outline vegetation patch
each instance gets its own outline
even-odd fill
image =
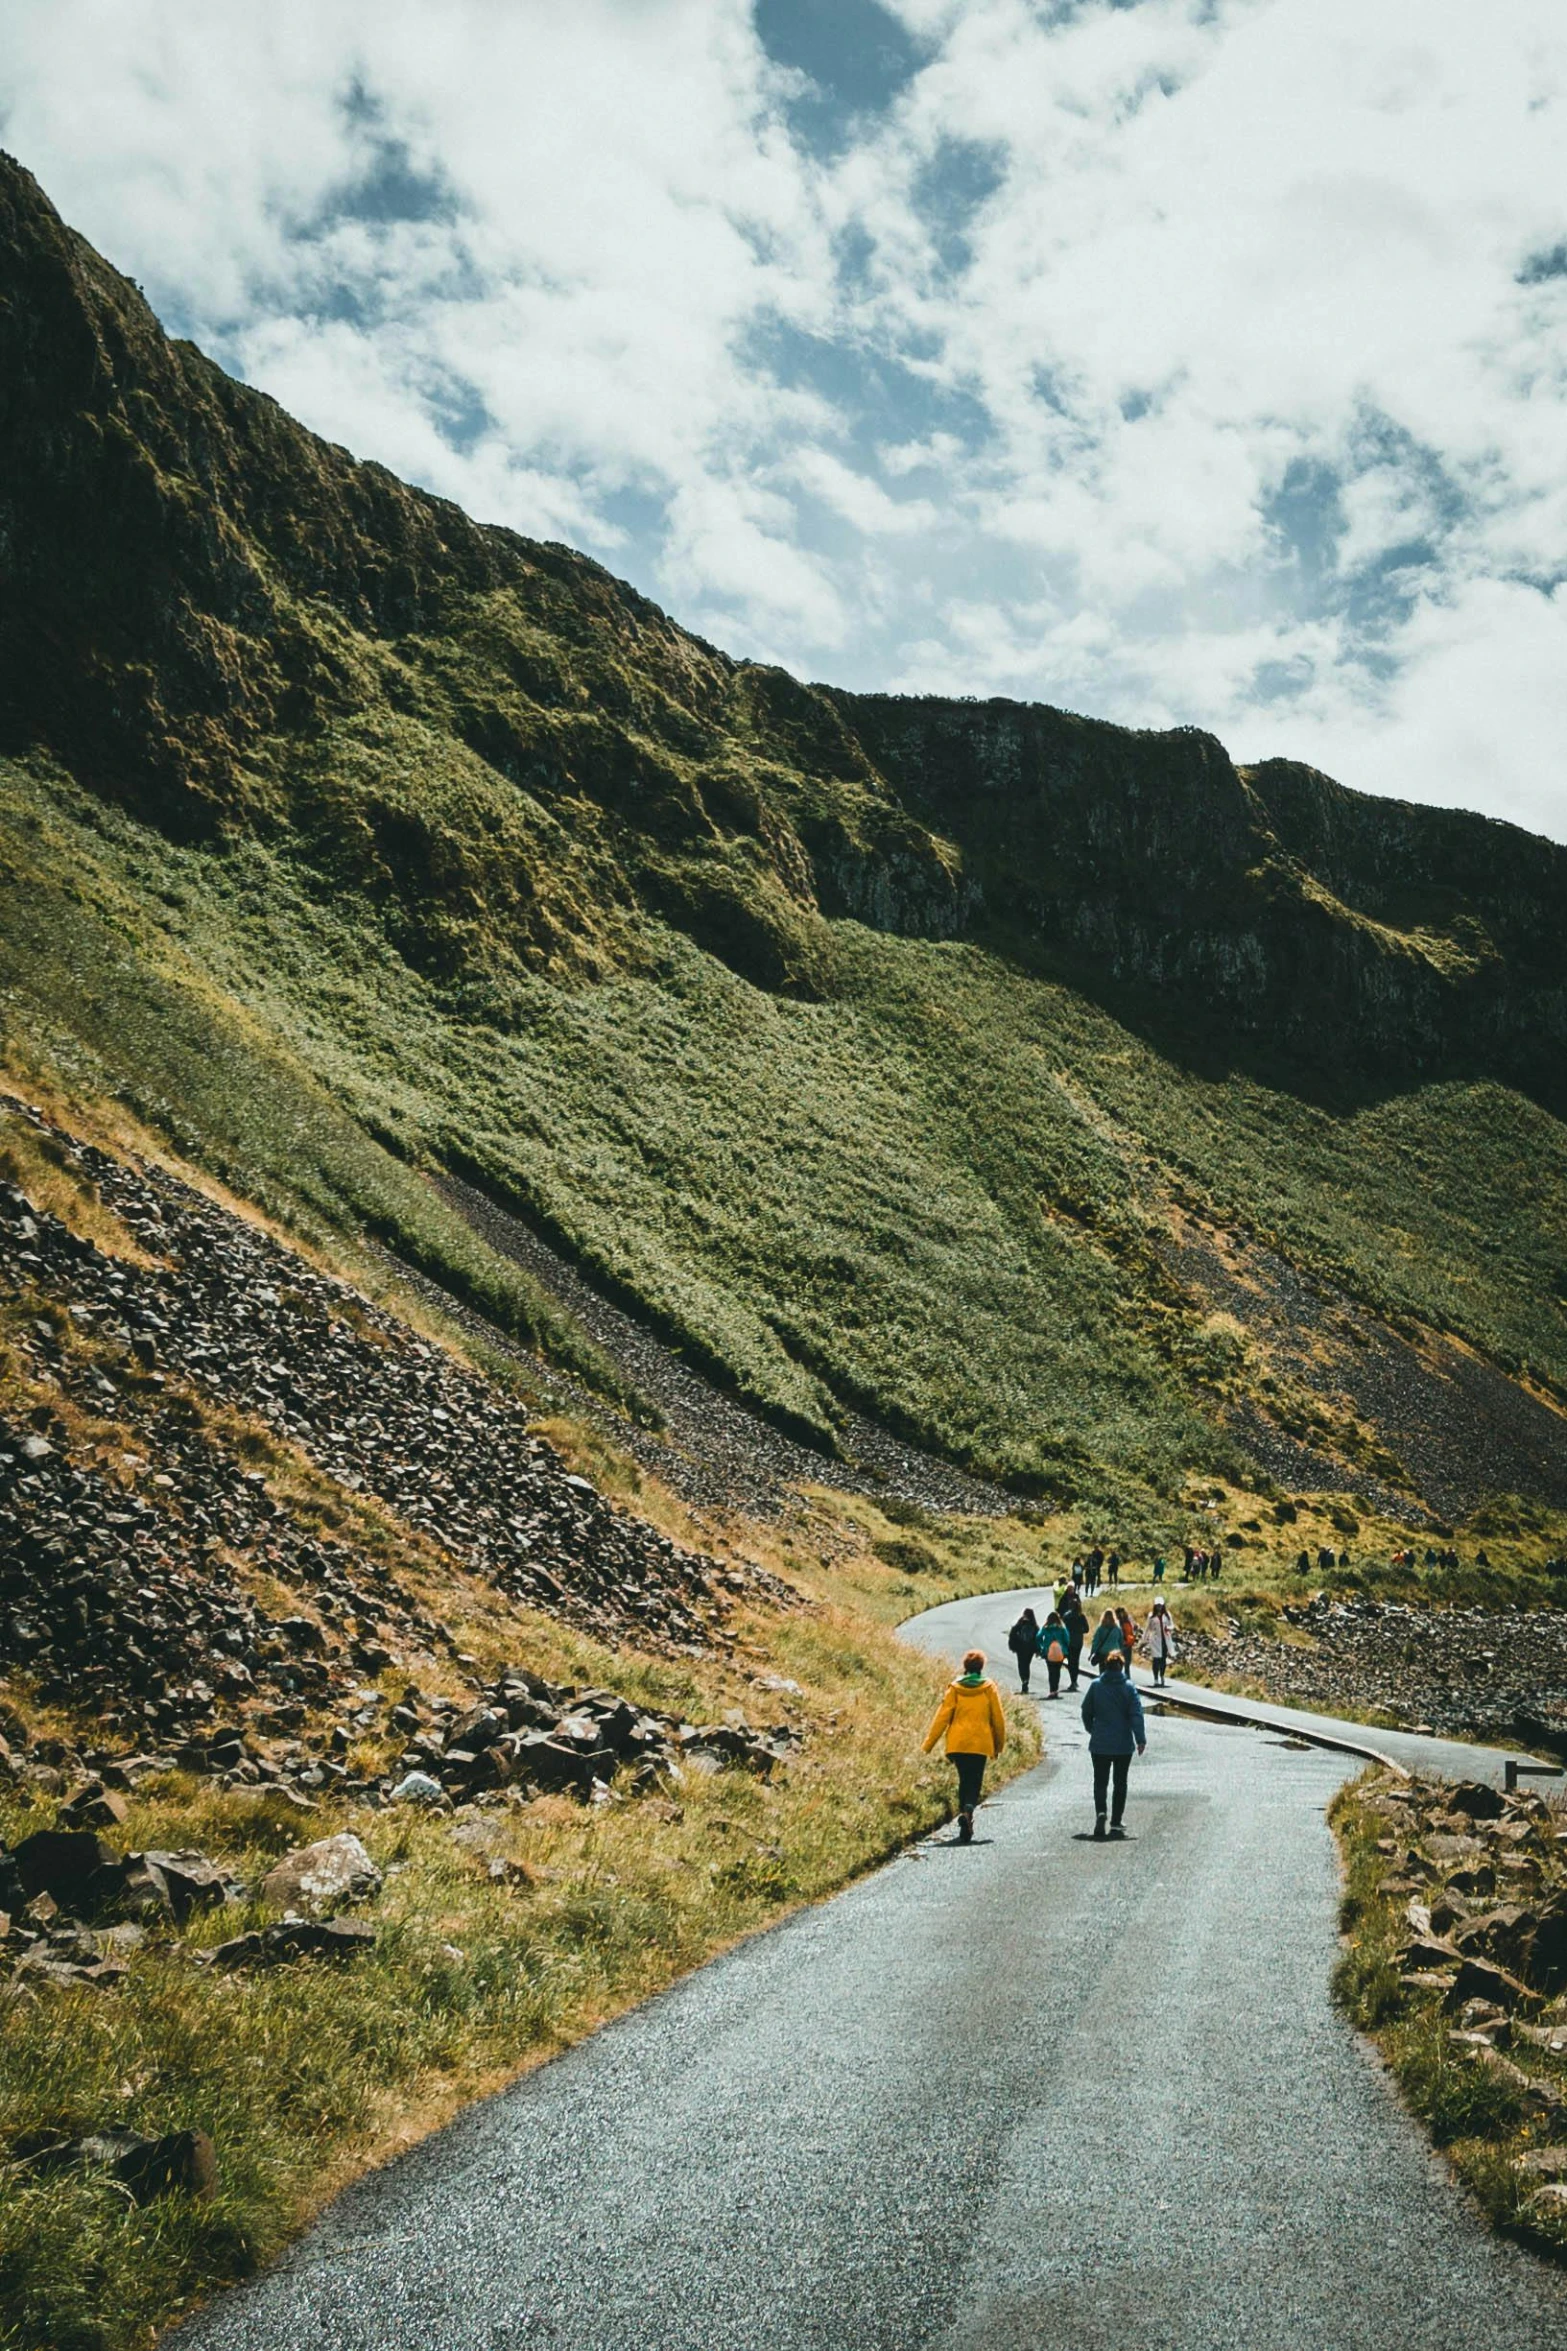
[[[1406,1779],[1372,1770],[1339,1793],[1330,1812],[1343,1861],[1342,1927],[1346,1944],[1334,1988],[1353,2021],[1374,2038],[1404,2096],[1498,2229],[1561,2262],[1567,2257],[1567,1808],[1534,1794],[1504,1795],[1482,1784]]]

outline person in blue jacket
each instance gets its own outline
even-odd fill
[[[1122,1840],[1130,1761],[1134,1750],[1140,1755],[1146,1752],[1146,1730],[1140,1697],[1127,1671],[1123,1651],[1114,1648],[1103,1658],[1099,1678],[1089,1685],[1082,1702],[1081,1717],[1087,1731],[1094,1775],[1095,1840],[1106,1839],[1106,1797],[1114,1784],[1109,1837]]]

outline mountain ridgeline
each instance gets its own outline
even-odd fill
[[[5,1012],[14,1056],[115,1094],[270,1206],[361,1226],[492,1307],[511,1282],[425,1176],[453,1169],[523,1213],[729,1385],[828,1447],[849,1404],[995,1475],[1158,1514],[1203,1467],[1285,1484],[1376,1485],[1418,1516],[1501,1490],[1566,1502],[1567,851],[1490,820],[1365,797],[1286,760],[1241,769],[1202,731],[1136,732],[1037,705],[851,694],[723,656],[582,555],[489,526],[320,440],[160,325],[138,292],[62,222],[26,171],[0,158],[0,729]],[[1442,1471],[1431,1430],[1460,1387],[1459,1357],[1491,1382],[1481,1466]],[[1278,1303],[1293,1281],[1343,1342],[1289,1352]],[[1385,1342],[1405,1350],[1393,1395],[1368,1390],[1362,1361]],[[544,1308],[513,1300],[514,1320],[551,1345]]]

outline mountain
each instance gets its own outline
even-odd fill
[[[25,170],[0,162],[0,972],[11,1061],[122,1099],[263,1206],[368,1234],[607,1386],[617,1377],[561,1307],[466,1218],[453,1174],[511,1210],[718,1380],[824,1449],[841,1445],[851,1409],[1024,1490],[1176,1529],[1199,1477],[1225,1474],[1264,1492],[1358,1490],[1412,1518],[1457,1516],[1496,1492],[1567,1508],[1567,851],[1490,820],[1368,798],[1285,760],[1241,769],[1202,731],[1136,732],[1031,704],[854,695],[723,656],[582,555],[490,527],[323,442],[160,326],[138,291],[63,224]]]

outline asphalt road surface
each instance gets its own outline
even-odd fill
[[[349,2191],[291,2255],[181,2330],[178,2351],[500,2351],[531,2344],[604,2351],[979,2351],[1553,2351],[1567,2344],[1567,2277],[1490,2238],[1329,2001],[1337,1879],[1323,1809],[1355,1759],[1288,1747],[1275,1734],[1159,1716],[1133,1775],[1126,1844],[1091,1844],[1085,1743],[1073,1706],[1045,1705],[1052,1759],[982,1808],[971,1848],[942,1833],[835,1899],[742,1946]],[[908,1632],[944,1652],[977,1638],[994,1653],[1017,1604],[996,1596],[936,1612]]]

